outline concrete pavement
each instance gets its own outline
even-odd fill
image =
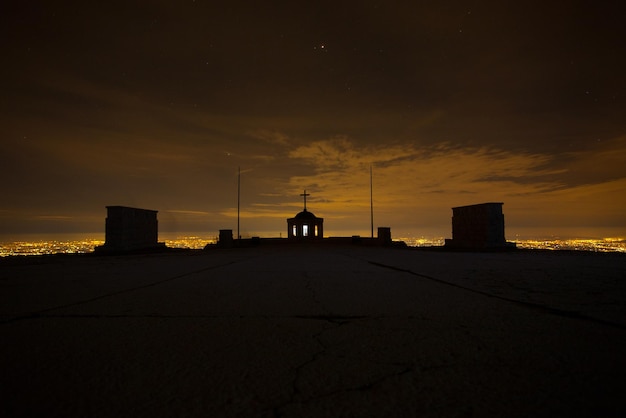
[[[625,257],[618,255],[520,252],[488,254],[432,252],[345,246],[334,248],[257,248],[110,257],[83,256],[1,260],[2,416],[257,416],[261,417],[498,416],[625,416],[626,359]]]

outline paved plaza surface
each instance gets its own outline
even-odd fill
[[[275,248],[263,247],[120,256],[58,256],[0,259],[0,350],[2,395],[0,413],[6,417],[160,417],[183,416],[222,417],[429,417],[626,416],[626,257],[622,254],[517,251],[502,253],[460,253],[389,248],[364,248],[356,246]]]

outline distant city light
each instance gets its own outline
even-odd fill
[[[93,252],[95,247],[105,244],[103,240],[87,239],[82,240],[60,241],[54,240],[45,240],[28,242],[24,241],[4,242],[0,244],[0,257],[11,256],[45,255],[52,254],[76,254],[89,253]],[[167,247],[174,248],[201,249],[208,244],[216,242],[216,238],[211,238],[192,236],[163,240]]]
[[[80,254],[93,252],[95,247],[105,244],[103,240],[86,239],[69,241],[55,240],[0,242],[0,256],[26,256],[56,254]],[[626,253],[626,238],[603,238],[601,239],[578,239],[512,240],[519,249],[566,250],[600,252],[619,252]],[[167,247],[187,249],[202,249],[208,244],[216,244],[217,237],[184,236],[173,239],[167,239],[163,240]],[[443,246],[445,242],[444,237],[401,237],[393,240],[397,241],[403,241],[410,247],[434,247]]]

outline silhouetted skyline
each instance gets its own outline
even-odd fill
[[[285,221],[302,209],[302,189],[312,194],[306,203],[315,214],[325,219],[325,230],[370,234],[370,165],[373,170],[374,226],[391,226],[395,233],[436,233],[450,237],[451,207],[491,201],[503,202],[508,235],[527,227],[559,232],[574,228],[626,234],[626,131],[626,61],[622,4],[616,1],[598,2],[395,2],[227,2],[187,1],[179,2],[4,2],[1,15],[3,45],[0,164],[3,183],[0,207],[0,232],[102,231],[107,205],[123,205],[158,209],[160,231],[214,231],[237,226],[237,171],[241,166],[241,234],[284,230]]]

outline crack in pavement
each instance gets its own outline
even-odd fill
[[[360,315],[335,315],[329,314],[327,315],[297,315],[293,316],[294,318],[305,319],[309,319],[325,321],[329,322],[333,324],[341,325],[349,322],[354,320],[367,319],[377,319],[381,316],[372,317],[374,316]]]
[[[382,384],[390,379],[401,377],[405,375],[413,373],[417,370],[412,366],[404,366],[401,370],[383,374],[378,377],[354,386],[348,386],[341,388],[310,396],[303,399],[296,399],[301,393],[297,387],[297,378],[294,382],[294,392],[288,401],[272,408],[271,411],[274,417],[278,418],[284,415],[282,411],[290,406],[297,405],[304,405],[314,403],[324,399],[331,398],[336,395],[345,394],[352,392],[367,392]],[[300,366],[304,367],[317,361],[317,358],[314,358],[307,362]],[[388,366],[397,367],[394,363]]]
[[[306,367],[316,362],[327,353],[328,347],[321,339],[322,335],[330,330],[336,329],[344,325],[346,322],[339,323],[332,320],[325,316],[313,316],[307,319],[325,320],[332,325],[312,335],[312,338],[321,349],[313,353],[310,359],[307,360],[294,367],[294,375],[291,386],[291,393],[288,400],[280,405],[270,408],[275,417],[279,417],[282,415],[280,410],[291,404],[301,403],[302,401],[297,400],[302,394],[300,387],[300,382],[302,379],[303,372]]]
[[[324,305],[318,296],[317,293],[313,287],[311,279],[311,276],[305,270],[301,273],[306,280],[304,287],[311,295],[313,301],[316,305],[320,307],[322,311],[327,312],[329,312],[328,308]]]
[[[351,316],[331,315],[267,315],[259,314],[257,315],[199,314],[103,314],[91,313],[93,314],[43,314],[32,318],[35,319],[108,319],[148,319],[152,318],[159,319],[266,319],[270,320],[281,319],[292,319],[315,320],[325,321],[337,325],[341,325],[354,320],[384,319],[395,318],[397,316],[381,316],[355,315]],[[408,318],[405,316],[399,316],[397,317]]]
[[[313,320],[327,321],[331,325],[310,336],[321,349],[311,354],[310,358],[294,367],[294,375],[291,386],[291,393],[288,400],[265,411],[270,413],[275,417],[280,417],[284,415],[283,411],[290,406],[308,404],[343,393],[368,391],[390,379],[402,376],[416,371],[413,363],[384,362],[372,362],[381,365],[395,368],[394,372],[384,373],[377,377],[368,379],[357,385],[347,386],[317,394],[306,394],[301,387],[301,383],[305,375],[305,370],[326,356],[337,356],[328,352],[334,348],[332,344],[325,343],[322,338],[324,334],[356,321],[379,320],[382,316],[348,315],[298,315],[294,318]]]
[[[202,268],[200,269],[170,277],[146,284],[120,290],[99,295],[91,298],[56,306],[25,314],[7,318],[0,319],[0,325],[28,319],[33,319],[41,317],[46,317],[46,313],[61,309],[69,308],[120,295],[152,287],[189,276],[241,262],[241,261],[232,261],[225,263]]]
[[[464,286],[427,275],[415,272],[411,270],[378,262],[367,260],[368,263],[379,267],[409,274],[417,277],[424,278],[442,284],[453,287],[484,296],[512,303],[522,307],[546,313],[552,315],[573,319],[577,319],[591,322],[623,330],[626,330],[626,325],[619,323],[589,316],[576,311],[572,311],[555,308],[545,305],[523,301],[498,295]]]
[[[30,319],[243,319],[264,319],[271,320],[292,319],[313,320],[324,321],[336,325],[342,325],[353,321],[366,320],[408,319],[424,321],[429,319],[421,316],[409,315],[326,315],[325,314],[315,315],[298,314],[294,315],[272,315],[258,314],[254,315],[246,314],[160,314],[153,313],[141,314],[102,314],[96,313],[74,314],[70,313],[66,314],[43,314],[30,317]]]

